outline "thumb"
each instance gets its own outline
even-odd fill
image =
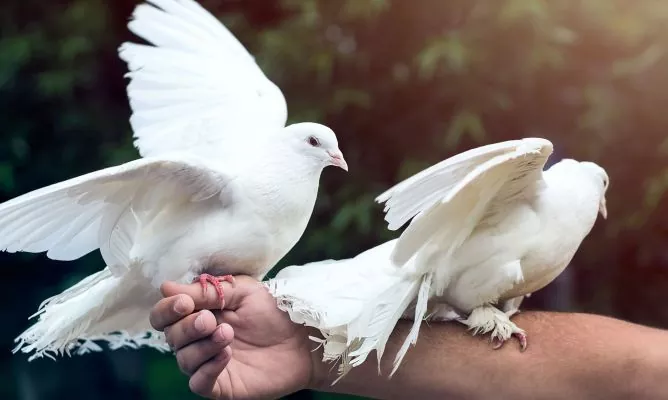
[[[188,284],[182,284],[171,281],[167,281],[162,284],[160,288],[161,292],[164,297],[169,297],[184,293],[193,299],[196,310],[206,309],[217,310],[221,310],[221,300],[212,284],[207,283],[206,290],[199,282]],[[234,284],[225,281],[220,283],[224,297],[224,301],[223,308],[234,311],[239,307],[243,300],[252,290],[256,288],[259,282],[252,278],[245,276],[236,276]]]

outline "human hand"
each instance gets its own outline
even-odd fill
[[[201,396],[214,399],[243,399],[276,398],[314,385],[320,365],[318,352],[311,352],[316,346],[308,337],[308,328],[292,323],[287,314],[278,309],[275,300],[261,283],[249,277],[237,276],[234,286],[224,281],[225,307],[220,312],[220,301],[212,287],[204,294],[199,283],[187,285],[165,282],[160,289],[165,297],[156,304],[150,314],[151,325],[157,330],[165,332],[167,341],[176,353],[177,361],[182,371],[190,377],[189,384],[191,391]]]

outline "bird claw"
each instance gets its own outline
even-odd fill
[[[224,297],[224,293],[222,285],[222,282],[228,282],[234,285],[235,283],[235,278],[231,275],[225,275],[217,277],[209,274],[202,274],[197,277],[193,280],[199,282],[202,287],[203,293],[206,294],[208,289],[208,283],[212,284],[221,302],[221,310],[223,309],[225,304]]]
[[[520,346],[520,352],[524,352],[528,345],[527,335],[522,332],[514,332],[511,337],[514,336],[518,339]],[[501,339],[494,337],[492,339],[492,346],[494,350],[498,350],[505,344],[506,340]]]

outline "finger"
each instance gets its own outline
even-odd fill
[[[191,314],[170,326],[165,332],[165,336],[168,344],[176,351],[194,342],[207,337],[212,334],[218,325],[215,317],[211,311],[203,310],[196,313]]]
[[[150,318],[150,323],[155,330],[162,331],[168,326],[183,318],[185,316],[192,313],[195,308],[195,304],[192,298],[186,295],[178,294],[160,300],[151,310],[149,318]]]
[[[231,347],[227,347],[212,359],[203,364],[190,378],[189,383],[190,390],[195,394],[204,397],[215,399],[222,397],[222,389],[218,380],[221,374],[228,364],[231,359],[232,351]]]
[[[214,332],[208,337],[192,343],[180,349],[176,354],[177,362],[182,371],[189,376],[193,375],[203,364],[212,359],[222,352],[226,347],[230,345],[233,339],[234,332],[231,326],[227,324],[221,324],[215,328]]]
[[[161,292],[166,297],[173,296],[177,294],[185,294],[189,296],[193,299],[195,305],[195,309],[220,309],[220,300],[215,290],[208,290],[204,291],[199,283],[185,284],[180,284],[173,282],[166,282],[161,285]],[[221,282],[225,299],[225,309],[236,310],[245,296],[246,296],[252,291],[262,287],[258,281],[252,278],[245,276],[236,276],[234,285],[228,282]]]

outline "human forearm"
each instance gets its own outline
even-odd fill
[[[354,369],[342,380],[334,386],[329,385],[335,377],[335,371],[328,373],[329,365],[319,369],[320,373],[316,389],[385,399],[417,397],[424,399],[436,398],[459,399],[511,398],[515,399],[596,398],[617,399],[636,398],[651,399],[668,398],[668,333],[596,315],[528,312],[515,316],[514,321],[528,332],[530,343],[526,352],[520,353],[515,343],[511,342],[498,351],[492,350],[487,338],[472,337],[462,325],[454,323],[423,325],[417,346],[411,349],[394,377],[387,380],[393,358],[409,328],[410,322],[401,321],[390,339],[382,365],[383,376],[378,376],[374,355],[361,366]]]

